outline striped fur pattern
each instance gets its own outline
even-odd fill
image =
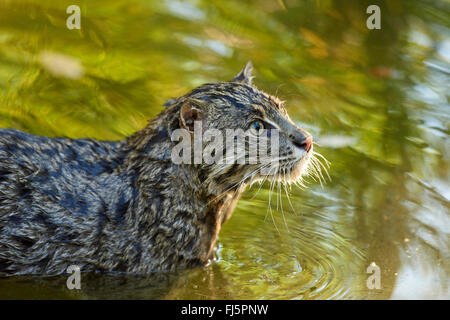
[[[85,139],[51,138],[33,135],[11,129],[0,129],[0,275],[46,274],[51,275],[65,273],[68,266],[77,265],[84,271],[111,271],[133,273],[145,273],[174,270],[204,265],[214,258],[215,243],[222,224],[229,219],[241,193],[248,184],[268,178],[259,175],[260,165],[215,164],[207,165],[174,164],[171,160],[171,151],[174,145],[170,134],[180,127],[180,110],[184,104],[194,104],[202,111],[204,129],[215,128],[220,130],[240,128],[246,130],[254,120],[266,121],[280,130],[280,162],[270,180],[297,181],[308,167],[313,151],[302,150],[299,144],[310,135],[295,125],[290,119],[280,100],[264,93],[251,84],[251,63],[231,81],[204,85],[183,96],[169,101],[166,108],[144,128],[126,139],[114,142]]]

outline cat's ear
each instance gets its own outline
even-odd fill
[[[247,84],[251,84],[252,83],[253,75],[252,77],[253,66],[251,61],[249,61],[244,68],[238,75],[234,77],[232,81],[243,82]]]
[[[204,114],[202,110],[200,108],[200,104],[193,100],[188,100],[181,106],[180,113],[180,127],[186,129],[190,131],[194,131],[194,122],[196,121],[200,121],[204,119]]]

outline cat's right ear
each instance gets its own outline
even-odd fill
[[[252,84],[253,74],[252,76],[253,66],[251,61],[248,61],[248,62],[244,68],[239,74],[234,77],[232,81],[237,82],[242,82],[250,85]]]
[[[188,130],[193,132],[194,130],[194,122],[196,121],[200,121],[204,119],[204,115],[200,108],[197,104],[192,101],[187,100],[182,106],[180,110],[180,127]]]

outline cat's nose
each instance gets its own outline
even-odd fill
[[[312,136],[309,134],[300,134],[293,137],[293,144],[298,147],[303,149],[308,152],[311,150],[312,146],[312,141],[313,143]]]

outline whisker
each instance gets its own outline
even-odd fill
[[[241,184],[249,177],[253,174],[257,172],[259,170],[261,170],[261,168],[259,167],[253,171],[249,174],[245,176],[240,180],[236,183],[232,185],[232,186],[228,188],[223,192],[221,193],[217,196],[208,202],[208,204],[213,201],[217,199],[225,194],[232,189]]]
[[[315,152],[312,153],[316,156],[319,156],[325,162],[326,166],[316,157],[314,157],[317,161],[317,162],[324,170],[327,175],[329,180],[331,181],[331,178],[328,172],[328,168],[330,168],[331,163],[323,156],[319,153]]]
[[[331,162],[326,159],[323,155],[317,152],[313,151],[313,154],[317,156],[318,156],[324,160],[328,167],[329,168],[331,164]]]
[[[323,188],[322,180],[323,181],[325,180],[322,174],[320,166],[317,165],[316,160],[317,162],[316,158],[311,158],[311,167],[314,171],[316,176],[319,180],[321,187]]]
[[[283,171],[284,187],[288,201],[293,212],[295,213],[295,209],[293,207],[292,203],[290,199],[289,193],[287,189],[287,185],[288,183],[286,181],[286,168],[284,168]]]
[[[275,183],[275,179],[272,179],[270,187],[269,196],[268,212],[270,209],[270,213],[271,215],[272,221],[278,233],[280,234],[280,232],[276,224],[273,214],[271,204],[271,197],[273,189],[274,183]],[[267,217],[267,212],[266,214],[265,221]],[[275,171],[274,173],[276,173]]]
[[[282,180],[280,178],[281,173],[279,170],[278,177],[278,192],[280,199],[280,206],[283,219],[286,229],[289,233],[289,230],[287,222],[285,218],[283,207],[282,200],[282,195],[281,190]]]

